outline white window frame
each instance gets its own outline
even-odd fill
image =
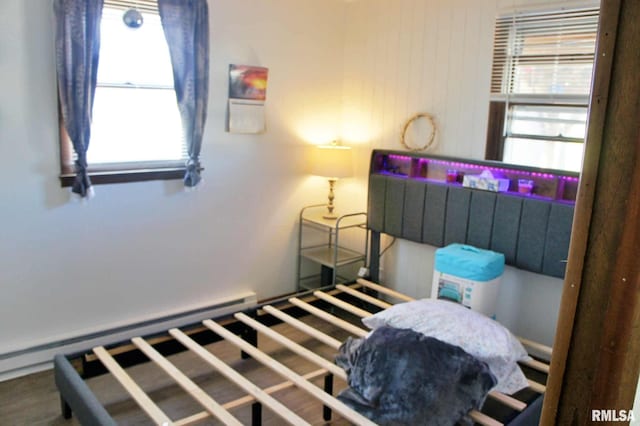
[[[540,106],[559,110],[568,106],[587,110],[590,92],[592,69],[594,61],[599,3],[581,4],[580,6],[555,8],[555,10],[510,12],[497,16],[494,38],[494,49],[491,84],[491,104],[488,129],[486,159],[506,161],[529,166],[550,168],[551,158],[537,163],[532,155],[521,155],[522,159],[515,161],[505,155],[505,147],[516,140],[522,140],[523,135],[509,134],[512,111],[520,105]],[[570,88],[568,93],[562,93],[563,86],[558,85],[560,90],[551,86],[536,86],[539,81],[545,81],[544,74],[530,80],[529,90],[518,90],[522,85],[518,84],[519,72],[523,69],[532,75],[546,68],[552,78],[560,78],[567,71],[581,77],[571,79],[582,83]],[[540,135],[524,135],[524,140],[547,141],[553,144],[583,144],[585,138]],[[552,168],[577,171],[575,159]],[[582,72],[572,64],[582,64]],[[556,41],[556,52],[550,41]],[[535,41],[527,46],[528,39]]]

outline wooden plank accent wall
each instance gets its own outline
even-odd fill
[[[492,55],[493,28],[497,11],[511,2],[502,0],[368,0],[347,3],[344,66],[343,119],[341,135],[345,140],[357,143],[368,142],[373,148],[400,149],[400,131],[407,118],[418,112],[428,112],[434,115],[437,127],[437,152],[454,156],[480,159],[484,158]],[[425,141],[414,141],[417,146]],[[539,4],[540,0],[530,0]]]

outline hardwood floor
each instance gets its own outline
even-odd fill
[[[0,383],[0,425],[78,425],[77,419],[64,420],[60,414],[59,396],[54,383],[52,371],[46,371]],[[202,411],[202,407],[169,377],[150,361],[126,370],[159,407],[175,421]],[[224,403],[246,395],[241,389],[224,378],[192,353],[187,351],[167,358],[219,403]],[[117,422],[124,425],[144,425],[152,423],[109,373],[87,380],[88,385]],[[206,346],[210,351],[262,388],[281,383],[284,379],[252,359],[241,360],[239,350],[225,340]],[[323,421],[321,404],[307,393],[292,387],[273,394],[275,398],[294,410],[297,414],[314,425],[329,424]],[[261,334],[258,347],[299,374],[306,374],[319,368]],[[335,350],[311,338],[285,324],[281,324],[274,327],[278,331],[329,360],[333,360]],[[326,333],[341,341],[347,337],[346,333],[310,315],[303,320],[319,330]],[[244,424],[251,424],[251,405],[230,410]],[[283,419],[263,408],[263,425],[282,425]],[[347,386],[342,380],[335,379],[333,395]],[[202,425],[216,425],[221,423],[210,417],[196,423]],[[349,423],[334,414],[332,425],[345,425]],[[322,388],[322,377],[312,381]]]
[[[49,370],[0,383],[0,424],[5,425],[79,425],[75,420],[69,421],[61,418],[58,393],[54,383],[53,372]]]

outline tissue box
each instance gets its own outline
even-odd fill
[[[465,175],[463,178],[463,186],[478,189],[490,191],[497,192],[507,191],[509,187],[509,179],[499,178],[494,177],[490,175],[488,176],[483,173],[479,175]]]

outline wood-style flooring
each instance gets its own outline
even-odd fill
[[[0,383],[0,425],[62,425],[67,426],[79,424],[75,418],[66,420],[61,416],[58,393],[54,383],[52,371],[46,371]],[[157,405],[175,421],[202,411],[202,407],[188,394],[154,364],[150,362],[126,369]],[[88,385],[118,423],[124,425],[142,425],[153,424],[150,420],[109,373],[87,380]],[[246,395],[243,391],[223,377],[189,351],[167,357],[173,363],[219,403],[224,403]],[[263,388],[287,381],[252,359],[241,360],[238,348],[225,341],[221,341],[207,346],[210,351],[255,383]],[[272,394],[276,398],[313,425],[345,425],[349,423],[334,413],[332,422],[325,422],[322,418],[322,406],[317,400],[303,391],[293,387]],[[261,334],[258,346],[261,350],[300,374],[306,374],[319,368]],[[336,351],[284,323],[272,328],[329,360],[333,360]],[[326,333],[341,341],[348,337],[345,332],[312,316],[307,316],[303,320],[319,330]],[[251,406],[247,405],[230,411],[244,424],[251,424]],[[284,423],[280,417],[263,407],[263,425],[280,425]],[[335,379],[333,395],[347,386],[342,380]],[[196,424],[201,425],[217,425],[221,423],[209,417]],[[322,376],[312,382],[322,388]]]

